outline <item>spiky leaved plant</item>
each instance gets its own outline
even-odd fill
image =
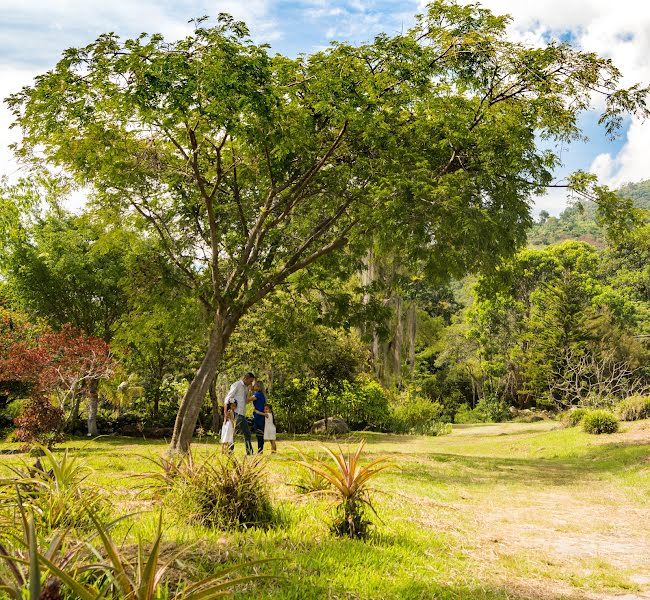
[[[102,582],[102,586],[86,583],[77,576],[78,570],[74,572],[60,568],[44,555],[39,555],[39,562],[53,575],[60,579],[65,586],[80,600],[96,600],[100,598],[118,598],[122,600],[157,600],[169,582],[165,576],[172,565],[186,552],[188,548],[181,548],[163,562],[161,558],[162,532],[162,510],[159,516],[156,535],[151,548],[139,537],[137,557],[132,559],[115,542],[110,533],[110,525],[104,525],[91,511],[90,515],[101,546],[95,547],[89,543],[91,554],[100,559],[99,563],[92,563],[83,567],[84,571],[92,570],[105,573],[108,577],[96,579]],[[213,575],[197,582],[180,581],[176,587],[176,591],[169,595],[169,600],[207,600],[231,596],[235,587],[247,582],[272,578],[272,576],[256,574],[229,579],[229,575],[245,566],[253,566],[267,561],[256,561],[224,569]]]
[[[368,482],[380,473],[393,466],[388,461],[390,457],[381,457],[364,466],[360,464],[360,460],[366,440],[362,440],[354,454],[350,453],[346,454],[339,448],[337,453],[324,446],[322,448],[330,458],[332,462],[327,462],[317,459],[311,461],[303,460],[295,461],[301,466],[325,478],[332,486],[338,497],[338,501],[335,507],[335,519],[330,529],[336,534],[353,538],[364,538],[367,534],[371,523],[368,517],[368,510],[376,513],[371,501]]]
[[[33,514],[37,530],[43,535],[62,528],[85,528],[92,527],[92,523],[88,516],[88,508],[103,517],[108,514],[109,505],[96,486],[90,484],[87,480],[92,471],[79,457],[69,454],[67,449],[58,457],[45,446],[37,446],[42,454],[33,465],[26,462],[20,467],[7,466],[13,473],[13,477],[0,479],[0,503],[16,508],[19,500],[27,511]],[[20,492],[20,499],[15,492],[16,487]]]

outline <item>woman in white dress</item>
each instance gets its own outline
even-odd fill
[[[275,426],[273,413],[271,405],[266,404],[264,408],[265,421],[264,432],[264,441],[270,441],[272,449],[270,453],[275,453],[277,449],[276,444],[276,426]]]

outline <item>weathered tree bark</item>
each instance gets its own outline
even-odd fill
[[[191,442],[203,401],[212,381],[215,377],[229,339],[241,315],[224,318],[216,314],[209,340],[208,348],[203,360],[182,401],[177,414],[172,438],[168,452],[172,454],[188,454]]]
[[[415,301],[411,301],[408,308],[407,317],[407,325],[408,357],[407,357],[410,375],[413,376],[415,368],[415,357],[417,330],[417,306]]]
[[[91,379],[88,386],[89,392],[88,430],[88,436],[95,436],[98,434],[97,425],[97,418],[99,398],[98,390],[99,384],[99,380],[95,379]]]
[[[64,425],[64,428],[71,433],[73,432],[77,421],[79,416],[80,402],[81,398],[76,389],[72,397],[72,407],[69,419]]]
[[[209,393],[211,401],[212,407],[212,416],[211,431],[216,434],[220,431],[222,424],[222,413],[221,409],[219,405],[218,398],[216,390],[216,383],[217,377],[216,374],[209,386]]]

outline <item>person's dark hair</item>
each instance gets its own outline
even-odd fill
[[[249,378],[256,379],[256,377],[252,372],[248,372],[243,376]]]

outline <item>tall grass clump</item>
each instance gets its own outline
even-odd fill
[[[23,461],[23,466],[15,467],[7,466],[14,476],[0,479],[0,506],[12,513],[15,520],[18,515],[18,503],[21,502],[25,509],[34,515],[36,527],[40,532],[50,532],[56,529],[86,529],[92,526],[89,510],[104,518],[109,514],[109,504],[96,487],[86,480],[93,471],[75,456],[71,456],[66,449],[58,458],[48,447],[38,446],[42,454],[33,465]]]
[[[650,418],[650,397],[635,395],[627,398],[618,403],[615,409],[617,416],[624,421],[632,421]]]
[[[577,407],[579,408],[574,408],[562,414],[561,418],[561,422],[564,427],[575,427],[579,425],[582,421],[585,415],[590,412],[589,409],[582,407]]]
[[[252,527],[267,527],[273,524],[277,515],[271,502],[266,474],[266,463],[264,457],[258,455],[241,457],[213,454],[198,462],[189,454],[184,458],[174,461],[163,459],[155,462],[162,467],[161,472],[146,475],[164,498],[164,502],[178,513],[191,521],[214,529],[244,529]]]
[[[376,513],[371,501],[369,481],[386,469],[393,465],[385,464],[389,457],[381,457],[364,466],[360,464],[360,460],[366,440],[362,440],[354,454],[350,453],[346,454],[341,450],[334,452],[326,447],[322,448],[331,460],[325,461],[315,459],[311,461],[305,460],[296,461],[300,466],[317,474],[328,481],[337,497],[337,501],[334,507],[334,520],[331,526],[331,531],[338,536],[354,538],[362,538],[367,537],[371,524],[369,512]]]
[[[583,429],[585,432],[593,434],[609,434],[617,432],[619,427],[619,422],[616,416],[611,412],[604,410],[593,410],[586,413],[581,421]]]
[[[204,600],[231,596],[237,586],[271,576],[256,574],[232,577],[232,573],[246,566],[255,566],[265,561],[256,561],[225,569],[197,581],[188,580],[186,572],[179,580],[178,564],[186,571],[187,565],[179,561],[187,554],[187,547],[181,547],[163,558],[162,553],[163,530],[161,511],[153,544],[139,536],[135,553],[131,544],[119,545],[110,533],[113,523],[104,524],[92,509],[86,509],[93,528],[92,534],[84,541],[73,539],[70,530],[63,530],[56,533],[48,544],[41,543],[34,522],[34,515],[23,507],[18,493],[18,508],[22,525],[9,537],[13,543],[9,545],[0,537],[0,597],[15,600],[61,600],[65,599],[88,600],[108,599],[117,600]]]

